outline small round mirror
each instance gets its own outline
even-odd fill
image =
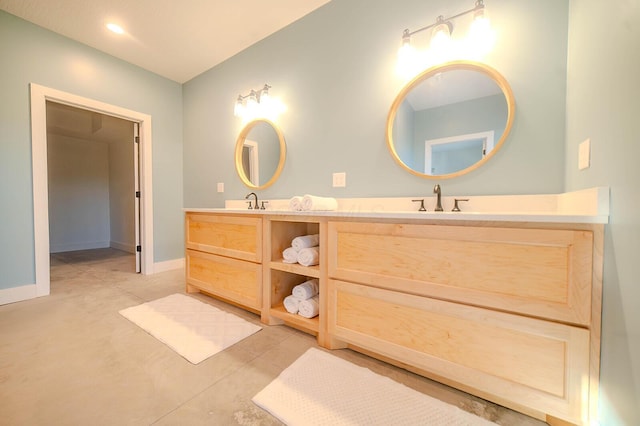
[[[457,61],[430,68],[415,78],[405,86],[396,98],[390,110],[387,122],[387,145],[394,159],[405,169],[415,175],[427,178],[449,178],[467,173],[479,167],[491,158],[506,140],[512,126],[515,104],[512,91],[506,80],[495,70],[483,64]]]
[[[264,189],[272,185],[278,178],[283,168],[286,155],[286,147],[283,135],[279,128],[269,120],[259,119],[248,123],[241,131],[236,143],[235,156],[236,171],[244,184],[248,187],[254,189]]]

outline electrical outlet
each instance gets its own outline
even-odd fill
[[[224,191],[224,183],[220,182],[218,183],[217,184],[217,192],[219,193],[223,193]]]
[[[590,139],[586,139],[586,140],[579,144],[578,162],[578,166],[579,170],[583,170],[590,167]]]
[[[346,173],[342,172],[338,173],[333,173],[333,187],[346,187]]]

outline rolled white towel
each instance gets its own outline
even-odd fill
[[[289,209],[295,211],[302,211],[302,197],[300,196],[295,196],[290,199],[289,204]]]
[[[297,298],[303,300],[308,299],[317,295],[319,291],[319,283],[318,279],[312,279],[296,286],[292,290],[292,295]]]
[[[309,248],[305,248],[299,251],[297,259],[298,263],[304,266],[311,266],[319,264],[319,252],[318,247],[311,247]]]
[[[299,309],[299,305],[302,300],[292,295],[285,297],[284,301],[283,299],[283,304],[288,313],[294,314],[298,313]]]
[[[308,194],[303,197],[302,202],[302,211],[330,211],[337,210],[338,205],[336,198],[327,197],[323,197],[313,196]]]
[[[319,296],[314,297],[306,300],[301,301],[298,306],[298,314],[306,318],[313,318],[319,314]]]
[[[319,245],[319,234],[315,234],[311,235],[308,235],[295,237],[292,241],[291,246],[298,251],[304,248],[314,247]]]
[[[286,263],[296,263],[299,261],[297,260],[298,254],[298,250],[292,247],[289,247],[283,251],[283,262]]]

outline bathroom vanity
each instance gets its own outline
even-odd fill
[[[285,324],[316,335],[321,346],[331,349],[348,347],[554,424],[587,424],[597,408],[600,349],[603,232],[606,214],[555,214],[547,212],[531,214],[389,212],[379,211],[294,212],[279,210],[191,209],[186,211],[186,279],[188,291],[201,291],[258,313],[265,324]],[[287,312],[281,305],[294,286],[312,277],[320,279],[320,315],[310,320]],[[282,263],[282,252],[295,236],[320,233],[320,264],[313,267]]]

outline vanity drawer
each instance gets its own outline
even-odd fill
[[[328,226],[328,273],[330,277],[415,294],[545,318],[581,325],[589,325],[591,312],[591,293],[593,250],[593,232],[578,230],[507,228],[487,227],[343,222],[330,222]]]
[[[225,216],[202,213],[187,213],[185,228],[186,248],[260,263],[262,260],[262,218],[224,215]]]
[[[571,421],[579,420],[586,403],[582,397],[588,390],[589,362],[589,331],[581,328],[500,312],[335,280],[329,280],[327,317],[329,334],[345,342],[418,369],[422,373],[435,379],[506,405],[527,407]]]
[[[261,311],[262,303],[262,265],[187,249],[186,254],[186,281],[188,285],[192,285],[205,292],[228,300],[257,311]]]

